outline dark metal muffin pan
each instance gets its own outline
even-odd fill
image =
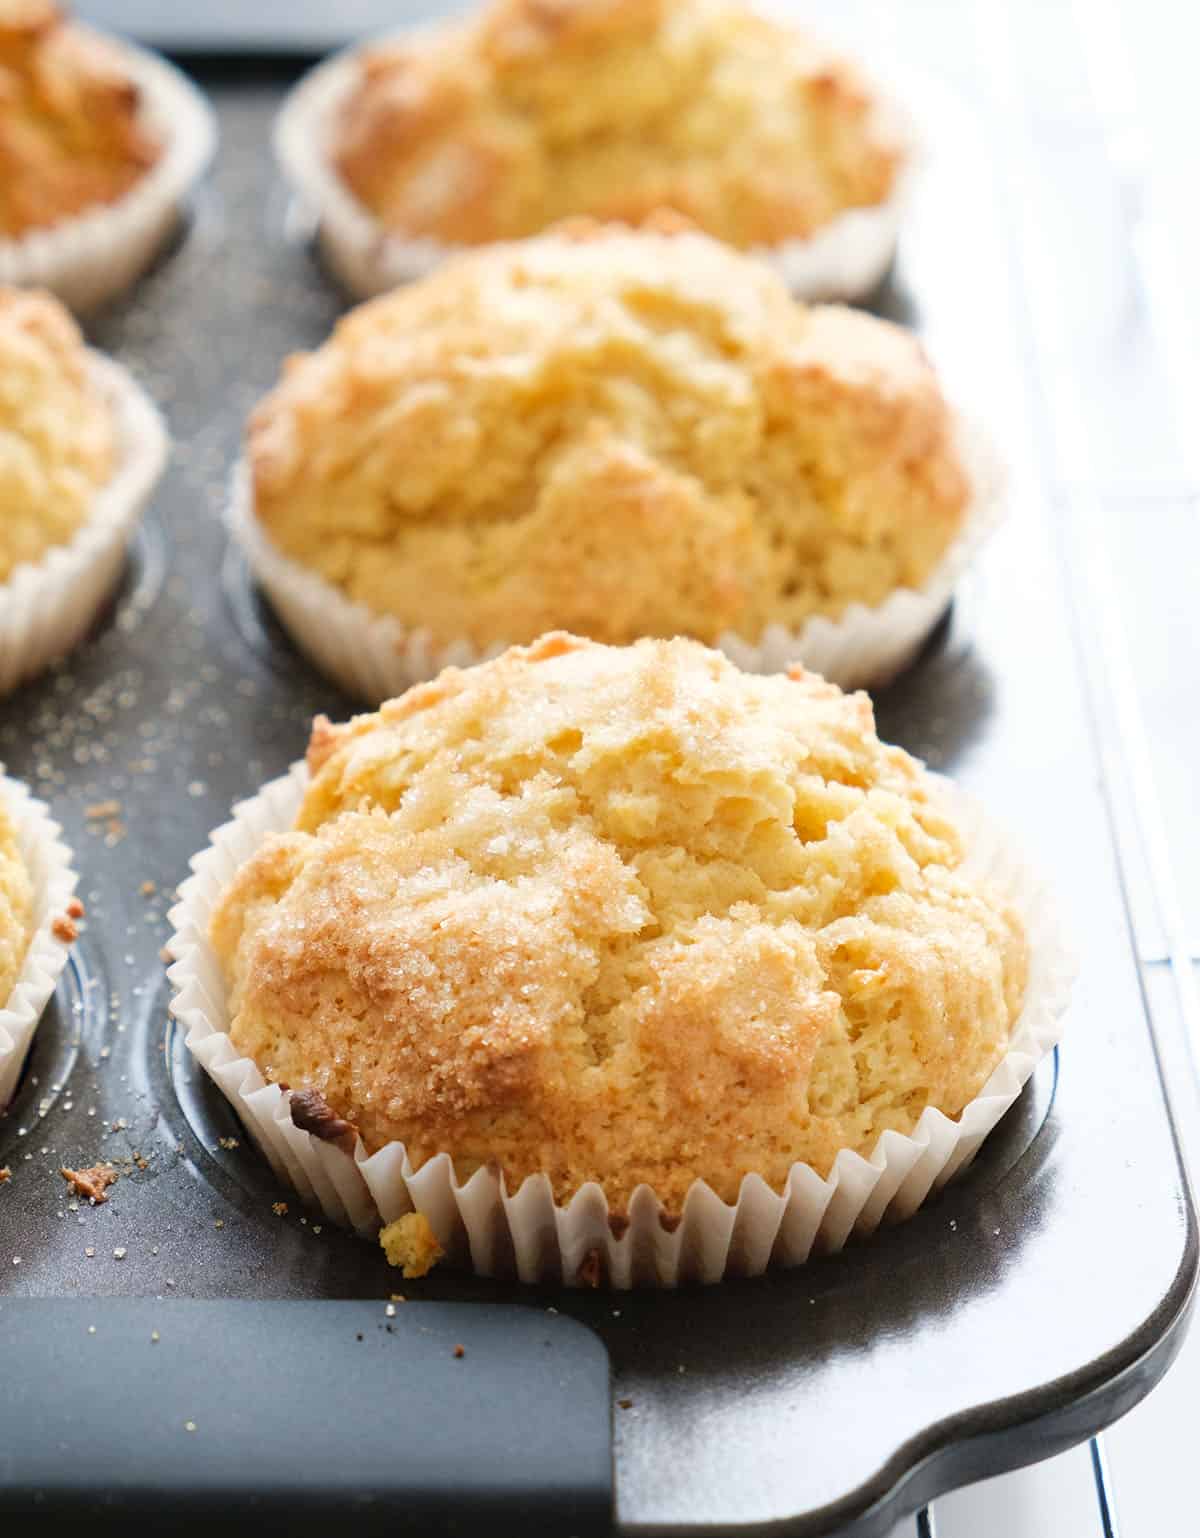
[[[917,665],[877,699],[880,731],[965,781],[1015,825],[1055,882],[1083,957],[1064,1047],[1044,1065],[967,1173],[909,1222],[796,1271],[675,1294],[602,1294],[496,1284],[446,1273],[405,1285],[374,1247],[338,1231],[277,1187],[168,1021],[161,954],[172,892],[215,823],[303,750],[310,716],[355,708],[295,654],[227,544],[219,517],[243,417],[291,350],[320,342],[344,304],[290,213],[266,152],[270,120],[292,69],[207,61],[195,67],[220,112],[222,151],[187,232],[135,294],[91,322],[91,339],[131,366],[170,417],[175,459],[134,546],[122,595],[84,651],[0,705],[0,758],[50,800],[78,856],[88,921],[0,1135],[0,1327],[0,1513],[81,1513],[102,1528],[165,1506],[182,1531],[218,1517],[304,1538],[345,1510],[360,1532],[470,1530],[480,1523],[546,1533],[879,1535],[942,1490],[1059,1451],[1117,1418],[1156,1383],[1182,1340],[1198,1264],[1195,1221],[1140,990],[1069,606],[1073,580],[1035,470],[1023,468],[1014,519],[983,559]],[[949,167],[920,208],[925,238],[909,241],[875,308],[908,321],[962,361],[979,291],[950,283],[935,237],[940,218],[965,242],[955,272],[972,269]],[[57,1170],[104,1158],[124,1171],[104,1207],[74,1204]],[[546,1427],[566,1384],[560,1449]],[[977,378],[984,407],[993,377],[981,361]]]

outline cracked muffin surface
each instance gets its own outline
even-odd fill
[[[117,460],[117,431],[110,405],[89,369],[87,348],[76,324],[58,300],[40,291],[0,288],[0,582],[6,581],[18,565],[42,559],[51,549],[70,540],[89,517],[96,494],[113,475]]]
[[[809,237],[846,210],[877,206],[891,194],[906,156],[899,128],[854,65],[799,30],[729,0],[496,0],[473,17],[367,48],[332,130],[329,151],[335,171],[363,206],[399,234],[473,245],[532,234],[561,218],[580,214],[636,222],[661,209],[672,209],[734,246],[745,248]]]
[[[140,90],[130,76],[119,48],[100,35],[71,22],[50,0],[0,0],[0,238],[14,238],[53,226],[94,208],[118,202],[157,163],[162,149],[142,122]]]
[[[814,614],[839,618],[852,602],[876,607],[898,588],[920,588],[962,529],[973,490],[963,457],[960,425],[916,339],[894,325],[843,307],[798,305],[768,268],[698,233],[674,227],[648,232],[586,223],[451,261],[428,279],[354,309],[319,350],[290,359],[281,381],[251,416],[247,448],[256,518],[277,548],[372,610],[443,643],[525,643],[556,627],[614,643],[683,633],[711,643],[729,631],[756,643],[772,623],[798,630]]]
[[[343,727],[318,720],[309,753],[311,781],[292,831],[269,838],[236,875],[215,909],[211,936],[230,988],[231,1040],[272,1080],[315,1092],[375,1150],[399,1139],[415,1164],[448,1151],[461,1179],[482,1165],[499,1165],[510,1188],[543,1171],[560,1200],[595,1179],[617,1211],[644,1181],[675,1211],[696,1178],[731,1200],[751,1172],[779,1190],[796,1160],[826,1173],[840,1148],[868,1153],[885,1128],[909,1132],[928,1105],[955,1117],[974,1096],[1004,1053],[1023,998],[1027,946],[1016,911],[962,872],[963,841],[924,768],[877,738],[866,695],[846,695],[813,675],[751,676],[697,643],[646,641],[620,649],[555,634],[469,670],[453,670]]]

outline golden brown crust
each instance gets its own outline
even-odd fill
[[[139,88],[131,81],[118,49],[98,35],[67,21],[55,5],[39,0],[0,0],[0,238],[11,238],[54,225],[88,209],[118,201],[157,161],[162,151],[141,122]]]
[[[321,727],[321,755],[293,831],[270,839],[237,873],[214,914],[212,940],[231,984],[231,1039],[272,1080],[317,1091],[332,1115],[354,1124],[369,1151],[401,1139],[415,1164],[448,1150],[461,1178],[494,1161],[510,1184],[544,1170],[560,1199],[595,1178],[618,1213],[641,1181],[676,1208],[696,1177],[730,1199],[750,1171],[778,1188],[797,1159],[826,1172],[840,1147],[868,1152],[886,1127],[908,1132],[928,1104],[956,1116],[1002,1056],[1023,995],[1026,944],[1012,909],[960,875],[961,841],[920,765],[877,740],[866,695],[845,696],[815,676],[757,677],[689,641],[645,642],[622,650],[557,636],[418,690],[340,728]]]
[[[89,371],[86,347],[77,326],[58,300],[43,292],[0,288],[0,583],[7,581],[16,565],[41,559],[49,549],[70,540],[90,514],[97,491],[112,477],[117,459],[116,429],[110,407]]]
[[[476,16],[364,51],[357,81],[339,116],[332,149],[335,167],[358,199],[395,231],[469,245],[527,235],[573,213],[636,222],[662,208],[674,209],[733,245],[748,247],[807,237],[845,209],[879,204],[891,192],[902,158],[901,148],[856,68],[795,30],[756,14],[734,0],[495,0]]]
[[[18,831],[4,799],[0,796],[0,1008],[7,1004],[25,959],[33,927],[33,884],[21,853]]]
[[[578,222],[556,233],[461,258],[423,282],[355,309],[317,352],[290,359],[281,382],[251,417],[248,446],[257,514],[278,547],[375,611],[430,631],[436,641],[525,642],[559,625],[613,643],[682,633],[712,642],[728,629],[754,640],[772,622],[798,628],[813,614],[839,615],[851,601],[877,605],[895,588],[921,586],[962,526],[970,490],[957,447],[955,419],[917,342],[899,328],[852,310],[797,305],[768,269],[694,232],[648,233]]]

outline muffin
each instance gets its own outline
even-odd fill
[[[1009,1053],[1027,998],[1031,938],[1012,895],[969,869],[968,831],[942,788],[914,759],[876,737],[870,703],[802,671],[772,678],[742,673],[722,655],[681,638],[617,648],[557,634],[469,670],[453,670],[343,727],[318,719],[286,832],[279,786],[228,832],[228,870],[203,861],[174,921],[185,936],[207,923],[203,961],[184,963],[210,1001],[226,982],[220,1049],[195,1024],[188,1043],[228,1071],[227,1086],[261,1123],[280,1119],[251,1084],[287,1086],[293,1124],[368,1173],[381,1160],[418,1210],[422,1179],[448,1155],[457,1182],[507,1190],[516,1242],[525,1181],[545,1182],[559,1212],[598,1185],[605,1233],[623,1239],[650,1187],[657,1235],[675,1234],[702,1183],[725,1205],[745,1201],[746,1181],[784,1206],[849,1156],[887,1158],[918,1129],[961,1116]],[[453,1249],[452,1204],[430,1200],[427,1213],[439,1243]],[[761,1260],[765,1265],[787,1213],[780,1206]]]
[[[46,286],[81,308],[119,292],[147,263],[178,216],[180,197],[206,161],[212,142],[211,117],[191,87],[168,64],[70,21],[52,0],[0,0],[0,282]]]
[[[573,214],[635,222],[665,207],[685,215],[709,233],[742,249],[807,237],[847,209],[878,204],[888,198],[898,174],[903,149],[885,129],[870,90],[855,68],[801,32],[726,0],[498,0],[470,20],[368,50],[360,57],[358,85],[341,107],[333,163],[352,193],[392,231],[470,245],[524,237]]]
[[[20,1073],[40,1019],[62,973],[84,909],[73,897],[76,880],[70,852],[59,840],[60,830],[42,803],[33,799],[24,785],[0,773],[0,1114],[5,1110],[17,1089]]]
[[[68,313],[50,295],[34,291],[0,289],[0,504],[6,512],[0,527],[0,582],[7,582],[18,565],[41,560],[52,547],[68,543],[89,516],[98,491],[111,479],[118,459],[117,423],[111,405],[90,368],[83,338]]]
[[[18,831],[5,796],[0,792],[0,1000],[4,1005],[10,999],[26,957],[33,926],[33,885],[20,849]]]
[[[0,688],[11,687],[69,648],[88,628],[119,575],[128,531],[162,466],[166,443],[157,415],[130,379],[114,365],[89,352],[74,321],[55,297],[38,291],[0,288],[0,597]]]
[[[473,16],[373,44],[323,67],[300,91],[281,123],[280,145],[285,163],[333,224],[333,262],[358,292],[377,292],[401,275],[387,266],[387,241],[402,256],[527,237],[569,216],[637,222],[668,209],[735,247],[780,255],[817,251],[820,260],[796,268],[806,297],[853,297],[881,277],[895,242],[897,192],[911,152],[906,128],[852,63],[795,28],[731,0],[495,0]],[[341,242],[338,196],[375,230],[375,253],[358,249],[351,221]],[[315,159],[335,190],[332,202],[309,172]]]
[[[794,660],[805,660],[804,627],[926,587],[966,529],[975,489],[961,427],[914,337],[860,311],[798,305],[770,270],[699,233],[578,225],[457,259],[424,281],[353,310],[317,352],[294,357],[249,422],[247,457],[256,527],[273,551],[368,612],[428,638],[435,655],[460,639],[482,652],[562,627],[611,643],[681,633],[715,644],[732,635],[755,647],[772,626],[796,636]],[[319,656],[330,634],[329,604],[299,603],[299,639]],[[939,589],[924,626],[934,624],[946,597]]]
[[[146,125],[139,91],[119,50],[102,37],[67,21],[52,0],[0,0],[0,239],[10,239],[53,226],[98,205],[111,205],[127,194],[161,158],[164,144]]]

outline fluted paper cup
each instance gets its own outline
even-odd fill
[[[898,588],[876,607],[853,603],[836,619],[815,615],[796,631],[774,624],[754,641],[727,631],[714,643],[747,672],[776,672],[799,662],[845,689],[882,686],[909,665],[938,623],[968,565],[1003,519],[1008,482],[1002,462],[983,429],[960,419],[959,450],[973,490],[962,529],[921,589]],[[438,644],[426,629],[407,630],[395,616],[377,614],[277,548],[254,514],[251,476],[241,463],[233,477],[226,522],[283,626],[301,650],[345,691],[374,706],[449,666],[467,666],[502,653],[511,642],[501,639],[481,649],[465,637]]]
[[[94,352],[88,364],[115,413],[118,432],[118,464],[112,479],[98,492],[90,515],[71,540],[48,551],[40,560],[20,564],[0,586],[0,695],[32,677],[73,648],[85,636],[118,581],[123,568],[129,536],[167,461],[167,431],[157,410],[126,369]]]
[[[0,795],[16,826],[20,851],[34,886],[33,933],[13,990],[0,1010],[0,1112],[11,1101],[38,1024],[65,967],[70,945],[61,932],[78,878],[72,866],[72,853],[60,839],[61,829],[52,819],[46,804],[34,798],[23,784],[0,773]]]
[[[471,248],[447,244],[432,238],[408,238],[388,228],[354,196],[334,168],[331,151],[338,114],[357,81],[361,46],[355,46],[318,65],[290,91],[275,125],[275,151],[285,177],[317,224],[317,237],[324,260],[337,279],[356,297],[370,297],[425,275],[449,257]],[[797,297],[806,300],[853,300],[870,293],[880,283],[892,260],[919,158],[914,125],[898,105],[887,99],[878,109],[886,120],[888,137],[902,146],[903,164],[888,199],[878,204],[844,211],[807,237],[753,249],[752,254],[771,262]],[[399,40],[403,32],[367,46]]]
[[[909,1217],[937,1189],[966,1166],[1060,1036],[1075,969],[1048,893],[1011,842],[969,797],[939,779],[969,851],[965,872],[990,881],[1022,913],[1031,950],[1025,999],[1005,1056],[957,1120],[929,1107],[908,1136],[887,1130],[867,1157],[844,1148],[826,1177],[798,1162],[779,1192],[753,1174],[743,1180],[736,1203],[725,1202],[701,1180],[692,1185],[679,1212],[668,1213],[650,1187],[638,1187],[624,1212],[612,1213],[601,1186],[589,1182],[566,1204],[558,1204],[546,1175],[532,1176],[510,1193],[501,1174],[483,1167],[460,1183],[448,1152],[415,1167],[398,1141],[369,1154],[359,1139],[352,1149],[320,1139],[292,1122],[291,1093],[270,1082],[231,1042],[225,980],[208,938],[213,908],[234,874],[268,835],[290,829],[307,785],[307,769],[301,763],[241,806],[195,859],[172,914],[172,1012],[186,1030],[186,1045],[233,1105],[244,1126],[280,1178],[332,1219],[366,1235],[412,1211],[423,1213],[450,1260],[483,1274],[619,1288],[717,1282],[726,1275],[753,1275],[843,1248],[852,1235],[869,1236],[883,1220]]]
[[[188,193],[206,169],[216,143],[215,118],[203,97],[182,73],[155,54],[111,38],[139,91],[146,125],[163,149],[158,161],[120,200],[85,210],[77,216],[15,238],[0,238],[0,285],[48,288],[77,312],[91,309],[129,288],[154,259],[178,221]]]

